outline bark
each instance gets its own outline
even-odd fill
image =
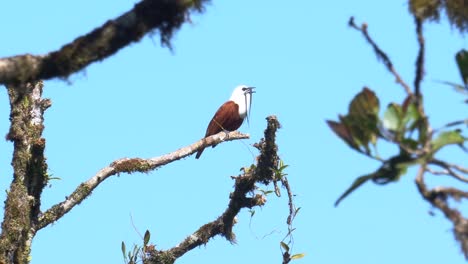
[[[2,232],[0,236],[0,263],[29,263],[30,244],[35,232],[35,228],[40,211],[40,197],[43,189],[47,182],[47,166],[44,155],[45,140],[42,136],[43,128],[43,113],[51,104],[50,100],[41,98],[43,85],[42,80],[20,86],[7,86],[10,101],[11,111],[10,118],[11,124],[7,139],[13,142],[14,148],[12,163],[13,169],[13,180],[5,204],[4,220],[2,224]]]

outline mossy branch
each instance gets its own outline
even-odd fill
[[[203,11],[203,5],[209,0],[176,0],[172,1],[162,0],[143,0],[134,6],[131,10],[116,18],[108,21],[100,27],[85,35],[77,38],[72,42],[63,46],[60,50],[43,55],[34,55],[28,54],[0,59],[0,84],[19,84],[42,79],[43,80],[54,78],[66,78],[70,75],[83,69],[91,63],[105,59],[131,43],[139,41],[146,34],[155,30],[159,31],[162,44],[170,47],[170,40],[173,34],[183,23],[187,21],[190,13],[194,11],[199,12]]]
[[[38,221],[37,230],[41,229],[56,221],[85,199],[90,196],[91,193],[98,185],[111,176],[121,173],[146,172],[150,171],[167,164],[191,155],[200,149],[215,145],[222,142],[249,138],[249,135],[235,131],[227,134],[222,132],[200,140],[188,146],[179,149],[173,152],[160,156],[148,159],[136,158],[124,158],[114,161],[108,166],[102,169],[89,179],[78,186],[75,191],[71,194],[63,201],[53,206],[42,214]]]
[[[35,232],[35,226],[40,212],[41,194],[47,182],[47,165],[44,153],[46,140],[42,137],[43,128],[43,115],[45,111],[51,104],[50,100],[42,98],[43,82],[39,81],[18,86],[7,85],[8,94],[10,101],[10,128],[6,138],[13,142],[14,147],[12,160],[13,178],[5,203],[4,217],[1,228],[0,241],[0,263],[27,263],[30,251],[30,245]]]
[[[262,194],[255,194],[249,197],[248,194],[253,192],[256,187],[256,183],[262,183],[266,185],[276,180],[274,176],[274,169],[270,167],[274,165],[278,159],[276,141],[276,132],[280,125],[275,115],[267,117],[268,123],[265,133],[265,138],[260,141],[256,146],[259,150],[260,154],[257,158],[257,164],[243,169],[243,173],[237,177],[233,177],[235,181],[234,191],[230,194],[230,200],[227,208],[217,219],[202,226],[176,246],[168,250],[157,250],[152,247],[145,252],[150,256],[142,260],[144,264],[163,264],[172,263],[178,258],[194,248],[198,246],[206,244],[210,239],[218,235],[224,236],[229,241],[235,243],[235,235],[232,230],[233,227],[236,222],[236,217],[242,208],[251,208],[255,206],[263,206],[266,202],[266,197]]]

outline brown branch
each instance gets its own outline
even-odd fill
[[[143,260],[144,264],[163,263],[172,263],[178,258],[197,246],[204,245],[212,238],[218,235],[223,235],[229,242],[235,242],[235,236],[232,229],[236,221],[236,216],[242,208],[251,208],[255,206],[263,206],[266,202],[266,198],[260,194],[256,194],[251,197],[246,196],[255,190],[257,181],[259,183],[268,184],[272,182],[274,178],[274,171],[270,167],[258,168],[261,166],[269,166],[278,159],[275,139],[276,131],[280,126],[275,116],[267,117],[268,125],[265,131],[265,137],[257,146],[260,151],[256,168],[253,164],[250,168],[245,168],[243,174],[237,177],[233,177],[235,180],[234,192],[230,194],[230,200],[227,209],[215,220],[202,226],[176,246],[166,251],[153,250],[148,252],[149,257]]]
[[[148,159],[134,158],[125,158],[114,161],[108,166],[102,169],[87,181],[80,184],[75,191],[71,194],[62,202],[53,206],[44,213],[39,219],[37,230],[43,228],[51,223],[55,222],[90,195],[91,193],[98,185],[111,176],[121,173],[148,172],[162,166],[193,154],[200,149],[218,144],[222,142],[249,138],[249,135],[235,131],[228,134],[222,132],[200,140],[188,146],[179,149],[175,151],[161,156]]]
[[[354,21],[354,17],[351,17],[349,21],[349,26],[361,32],[367,41],[373,48],[376,55],[378,59],[382,60],[388,71],[393,74],[397,83],[399,83],[404,89],[408,95],[412,95],[411,89],[401,77],[395,69],[389,57],[375,42],[370,36],[368,32],[367,27],[368,27],[366,23],[363,23],[361,27],[357,26]]]
[[[459,173],[456,172],[452,169],[458,170],[466,174],[468,173],[468,169],[467,169],[455,164],[451,164],[441,160],[436,159],[432,159],[429,163],[430,164],[436,165],[445,169],[444,171],[433,171],[428,168],[427,170],[433,174],[438,175],[449,175],[458,180],[463,182],[468,183],[468,178],[465,177]]]
[[[423,34],[422,29],[423,31],[423,23],[422,19],[415,16],[415,20],[417,37],[419,46],[418,57],[417,55],[416,66],[416,71],[414,83],[415,95],[417,99],[421,96],[420,89],[420,85],[424,76],[424,61],[425,47],[425,43]]]
[[[424,172],[425,174],[427,163],[420,166],[415,182],[422,197],[427,201],[433,206],[437,208],[444,213],[445,217],[449,219],[453,223],[454,227],[454,235],[456,240],[460,242],[461,246],[464,255],[468,260],[468,220],[457,210],[450,207],[448,203],[448,198],[451,197],[455,199],[468,198],[468,193],[458,190],[454,188],[445,188],[439,187],[432,190],[428,189],[424,181]]]
[[[159,30],[162,44],[170,47],[170,40],[173,34],[187,19],[191,11],[203,11],[203,5],[209,0],[176,0],[172,1],[162,0],[143,0],[135,5],[133,9],[114,19],[108,21],[102,26],[83,36],[79,37],[72,42],[63,46],[60,50],[41,56],[37,56],[28,54],[0,59],[0,84],[21,83],[42,79],[58,78],[65,78],[74,73],[83,69],[91,63],[102,60],[114,54],[119,50],[132,43],[138,41],[146,34],[155,30]]]

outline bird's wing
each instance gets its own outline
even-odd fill
[[[238,105],[232,101],[228,101],[221,106],[217,111],[208,125],[205,137],[218,133],[224,130],[232,131],[237,129],[242,123],[242,118],[239,125],[239,119],[234,117],[238,117]]]

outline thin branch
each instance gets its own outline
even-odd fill
[[[455,126],[464,125],[468,125],[468,119],[463,119],[465,120],[459,120],[451,122],[450,122],[439,128],[435,129],[434,129],[433,133],[434,133],[438,132],[446,128],[452,127]]]
[[[188,156],[198,151],[199,149],[215,145],[225,141],[230,141],[240,139],[247,139],[250,135],[235,131],[230,133],[226,136],[226,132],[221,132],[212,136],[200,140],[188,146],[179,149],[175,151],[161,156],[148,159],[134,158],[124,158],[114,161],[108,166],[102,169],[87,181],[83,183],[71,194],[62,202],[53,206],[44,213],[39,219],[37,229],[38,230],[56,221],[78,204],[88,197],[91,193],[98,185],[111,176],[121,173],[148,172],[162,166]]]
[[[236,223],[236,217],[242,208],[251,208],[255,206],[263,206],[266,202],[266,198],[260,194],[256,194],[253,198],[246,197],[247,193],[254,190],[255,182],[255,176],[250,172],[236,178],[235,190],[231,196],[228,208],[215,220],[202,226],[196,231],[185,239],[178,245],[166,251],[153,252],[153,261],[149,263],[160,263],[155,260],[162,255],[171,255],[175,260],[194,248],[205,244],[212,238],[218,235],[223,235],[229,242],[235,242],[235,236],[232,230],[233,227]]]
[[[444,213],[445,216],[453,223],[454,227],[454,233],[456,240],[460,241],[461,247],[464,255],[468,260],[468,220],[464,218],[462,214],[457,210],[450,207],[447,200],[448,197],[451,197],[455,199],[459,199],[468,197],[468,193],[459,190],[454,188],[447,188],[439,187],[432,190],[428,189],[424,181],[424,174],[426,170],[427,164],[424,164],[420,166],[415,182],[421,195],[427,201],[433,206],[437,208]]]
[[[424,61],[425,47],[425,43],[423,34],[422,29],[423,31],[423,23],[422,19],[415,16],[415,20],[417,37],[419,46],[418,57],[417,55],[416,66],[416,71],[414,83],[415,95],[417,99],[421,96],[420,91],[420,85],[424,76]]]
[[[396,80],[396,82],[400,84],[404,89],[408,95],[412,95],[411,88],[406,83],[400,76],[395,69],[392,62],[391,61],[387,54],[381,49],[380,48],[370,36],[367,30],[367,24],[363,23],[361,27],[357,26],[354,21],[354,17],[351,17],[349,21],[349,26],[361,32],[369,44],[373,47],[374,51],[379,59],[382,60],[387,69],[393,74]]]
[[[91,63],[105,59],[131,43],[139,41],[146,34],[155,30],[159,30],[162,44],[170,47],[170,40],[173,34],[188,18],[191,11],[203,12],[203,5],[210,0],[195,0],[191,1],[179,0],[175,1],[159,0],[144,0],[135,5],[133,9],[114,19],[108,21],[102,26],[83,36],[79,37],[72,42],[63,46],[60,50],[44,55],[37,56],[29,54],[0,59],[0,84],[21,83],[42,79],[58,78],[66,78],[70,75],[85,68]]]
[[[458,173],[453,170],[454,169],[458,170],[466,174],[468,173],[468,169],[467,169],[455,164],[451,164],[441,160],[435,159],[434,159],[429,162],[429,164],[436,165],[445,169],[446,170],[442,172],[444,173],[433,173],[432,171],[428,170],[432,173],[437,175],[437,174],[441,175],[442,174],[449,175],[458,180],[463,182],[468,183],[468,178],[465,177],[459,173]]]
[[[291,188],[287,179],[288,178],[284,176],[281,180],[282,183],[286,190],[287,190],[288,200],[289,214],[287,218],[287,222],[288,226],[292,226],[292,222],[295,217],[296,213],[296,209],[293,202],[293,195],[291,189]]]

